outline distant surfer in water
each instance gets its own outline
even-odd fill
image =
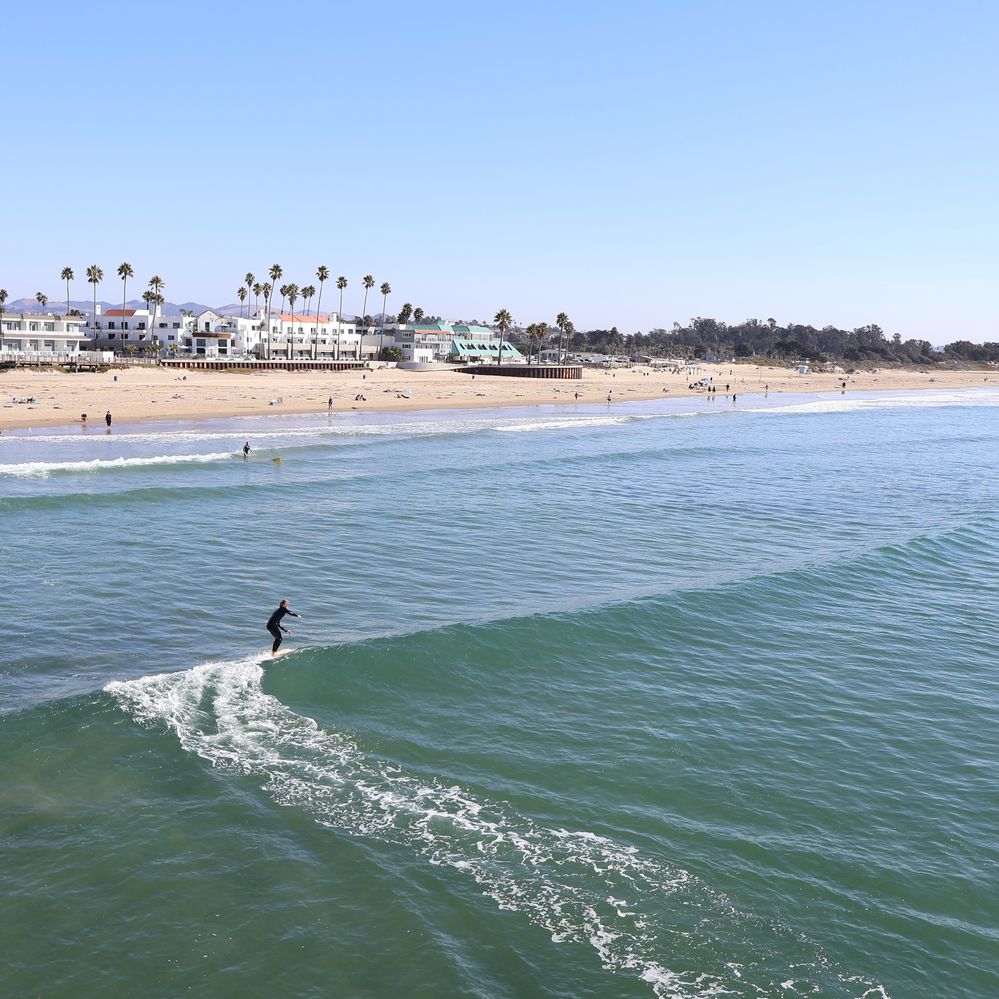
[[[242,449],[244,460],[246,460],[251,450],[248,440],[244,445]]]
[[[281,601],[280,605],[272,614],[267,623],[267,629],[274,638],[272,649],[272,656],[276,655],[283,639],[282,631],[290,636],[292,633],[289,629],[285,628],[280,623],[286,614],[298,618],[302,616],[293,612],[288,609],[288,602],[286,599]]]

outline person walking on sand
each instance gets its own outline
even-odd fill
[[[111,411],[107,411],[105,417],[105,421],[108,428],[110,429],[112,422],[112,416],[110,412]]]
[[[302,616],[291,611],[288,607],[288,601],[285,599],[280,602],[279,606],[271,615],[267,623],[267,629],[273,637],[274,641],[272,647],[272,657],[276,655],[283,639],[282,631],[288,635],[292,635],[291,631],[283,626],[281,622],[286,614],[298,618]]]
[[[333,407],[333,403],[334,401],[331,395],[328,399],[328,413],[332,413]]]

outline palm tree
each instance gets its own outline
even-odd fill
[[[412,316],[412,304],[407,302],[400,309],[397,315],[397,322],[404,324],[408,324]]]
[[[292,359],[292,348],[294,340],[295,304],[298,298],[300,290],[297,284],[292,283],[284,287],[287,294],[291,314],[292,324],[288,341],[287,354],[288,360]]]
[[[370,275],[366,275],[362,280],[363,286],[365,290],[362,308],[362,317],[366,315],[366,303],[369,290],[375,286],[375,279]]]
[[[528,363],[530,365],[533,348],[537,339],[537,332],[538,328],[537,324],[529,324],[525,330],[525,334],[528,341],[529,352],[528,355]]]
[[[316,321],[316,336],[314,344],[314,359],[318,359],[318,340],[320,324],[321,297],[325,281],[329,279],[330,273],[328,267],[321,265],[317,269],[316,276],[319,282]]]
[[[154,297],[152,301],[154,306],[153,313],[150,323],[150,329],[155,328],[156,318],[157,318],[156,307],[164,301],[163,297],[161,293],[165,285],[164,280],[158,275],[154,275],[148,282],[149,289],[153,291]]]
[[[75,277],[73,270],[69,267],[64,267],[60,274],[60,279],[66,282],[67,288],[66,313],[68,317],[70,311],[70,283]]]
[[[341,339],[341,327],[343,304],[343,292],[348,286],[348,281],[346,277],[342,275],[337,278],[337,287],[339,291],[339,302],[337,332],[336,358],[338,361],[340,357]]]
[[[254,285],[256,279],[252,272],[248,271],[244,278],[244,283],[247,290],[248,294],[252,292]],[[249,312],[249,306],[247,306],[247,312]]]
[[[126,309],[126,291],[128,279],[134,277],[134,272],[132,267],[128,262],[123,262],[117,269],[117,275],[123,282],[123,295],[122,314],[123,312],[122,322],[124,325],[124,313]]]
[[[36,292],[36,300],[42,310],[46,307],[48,302],[48,298],[45,294],[41,292]]]
[[[538,346],[538,360],[540,355],[540,350],[550,332],[550,328],[546,322],[541,322],[537,324]]]
[[[363,352],[363,344],[364,330],[367,326],[366,302],[369,290],[375,285],[375,281],[372,275],[367,275],[363,277],[362,282],[364,289],[364,301],[362,307],[362,322],[359,347],[358,349],[359,357]]]
[[[258,305],[259,297],[261,293],[261,285],[258,283],[253,283],[252,290],[254,297],[254,314],[258,316],[259,310]]]
[[[243,316],[243,304],[248,296],[247,287],[241,286],[237,292],[237,296],[241,304],[240,318],[244,317]]]
[[[391,291],[391,285],[387,282],[383,282],[379,289],[383,296],[383,309],[381,326],[380,347],[379,354],[383,356],[384,350],[384,330],[387,319],[387,298]]]
[[[311,301],[315,294],[316,288],[311,285],[306,285],[301,290],[302,299],[305,310],[305,317],[309,319],[311,312]],[[315,327],[317,332],[314,334],[313,343],[313,349],[309,352],[314,354],[315,340],[318,335],[318,321]]]
[[[91,320],[95,334],[97,329],[96,312],[96,302],[97,286],[103,279],[104,274],[102,268],[95,264],[88,266],[86,271],[87,277],[87,281],[93,285],[93,311]]]
[[[271,295],[277,281],[282,277],[283,273],[282,267],[278,264],[273,264],[269,270],[269,275],[271,282],[269,288]],[[267,359],[270,359],[271,351],[270,294],[264,298],[267,303],[267,342],[266,349]]]
[[[0,288],[0,340],[2,340],[3,330],[3,322],[4,306],[8,299],[8,290]]]
[[[270,346],[270,303],[272,291],[272,286],[269,282],[265,282],[261,287],[261,292],[265,299],[265,305],[267,329],[266,330],[267,340],[265,348],[265,353],[269,360]]]
[[[560,312],[556,318],[556,325],[559,329],[558,352],[559,363],[562,364],[562,340],[564,335],[570,322],[566,313]]]
[[[500,340],[497,352],[497,366],[501,365],[503,343],[506,333],[512,325],[512,319],[511,315],[507,309],[501,308],[497,313],[494,319],[494,323],[500,334]]]
[[[421,323],[424,318],[425,313],[422,307],[416,307],[413,312],[414,323],[418,325]]]

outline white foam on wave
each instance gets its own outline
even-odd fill
[[[549,933],[553,941],[590,944],[606,971],[630,973],[649,984],[658,999],[698,999],[729,994],[737,979],[713,953],[712,929],[728,926],[738,940],[745,928],[729,902],[685,871],[642,856],[638,850],[593,833],[543,827],[501,802],[478,801],[457,785],[418,776],[362,752],[350,736],[321,729],[314,720],[294,712],[262,689],[263,670],[258,657],[238,661],[207,663],[184,672],[110,683],[104,688],[138,723],[172,729],[183,747],[221,770],[255,778],[279,805],[300,807],[322,825],[414,848],[432,864],[462,872],[501,908],[518,912]],[[716,971],[673,971],[663,957],[676,949],[690,954],[693,936],[701,937],[704,960],[718,965]]]
[[[532,421],[496,426],[495,430],[503,432],[528,432],[552,430],[574,429],[578,428],[615,425],[629,422],[629,417],[596,416],[594,417],[583,417]]]
[[[177,464],[184,463],[207,463],[236,458],[236,452],[219,452],[214,453],[187,455],[169,455],[134,457],[120,457],[112,459],[99,459],[58,462],[27,462],[16,464],[0,464],[0,476],[25,477],[45,477],[56,472],[94,472],[134,467]]]
[[[268,430],[247,428],[236,431],[211,430],[190,430],[117,433],[106,441],[134,444],[188,444],[212,441],[245,441],[311,439],[435,434],[459,432],[466,429],[482,429],[489,425],[479,421],[442,420],[431,422],[348,424]],[[11,435],[0,438],[1,444],[30,443],[102,443],[106,438],[91,436],[83,432],[74,434],[29,434]]]
[[[999,406],[999,391],[981,389],[952,392],[922,391],[908,395],[886,396],[847,395],[836,398],[827,398],[785,405],[763,406],[745,406],[744,411],[764,413],[774,415],[841,413],[902,408],[937,408],[957,406]]]

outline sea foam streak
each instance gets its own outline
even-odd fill
[[[260,659],[205,664],[187,671],[107,684],[105,690],[139,723],[173,729],[183,747],[222,770],[258,779],[278,804],[303,808],[319,822],[349,833],[411,846],[434,865],[449,867],[471,878],[499,907],[523,913],[557,942],[588,943],[606,970],[633,974],[650,985],[659,999],[691,999],[722,995],[759,995],[764,991],[748,983],[751,976],[772,984],[773,974],[744,963],[738,976],[716,951],[737,943],[750,916],[738,913],[725,898],[684,871],[643,856],[636,849],[595,834],[541,826],[502,803],[477,801],[457,786],[414,775],[362,752],[346,734],[322,731],[314,720],[297,714],[263,691]],[[793,967],[817,969],[827,964],[823,956],[788,933],[781,933],[794,952]],[[666,966],[666,954],[680,950],[700,970],[677,972]],[[803,991],[785,989],[784,995],[811,994],[815,983],[800,981]],[[864,988],[879,988],[876,983],[852,978]]]
[[[0,475],[19,477],[44,477],[56,472],[89,472],[145,466],[168,465],[184,463],[207,463],[235,458],[235,451],[203,454],[126,457],[59,462],[28,462],[17,464],[0,464]]]
[[[546,420],[495,426],[496,431],[511,432],[527,432],[536,431],[570,429],[621,424],[628,422],[629,417],[597,416],[595,417],[580,417],[561,419]]]
[[[743,407],[745,411],[760,412],[775,415],[841,413],[870,410],[928,408],[937,408],[959,406],[999,406],[999,392],[993,389],[973,389],[950,392],[940,391],[923,391],[906,395],[880,396],[865,392],[817,399],[798,403],[776,404],[765,407],[752,405],[752,397],[747,397],[748,406]]]

